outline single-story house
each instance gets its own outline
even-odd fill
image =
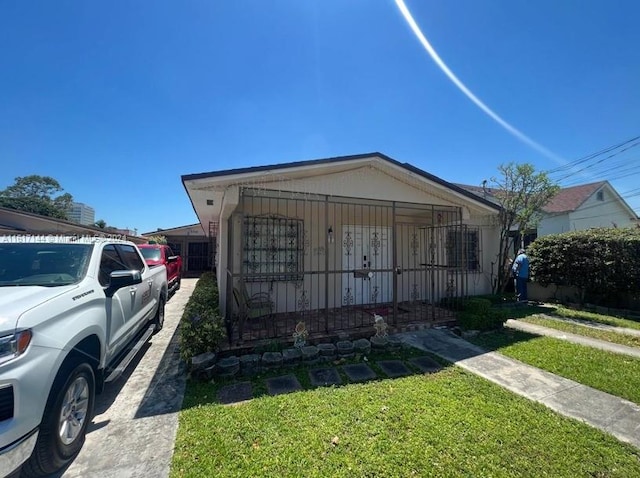
[[[147,232],[141,235],[147,238],[150,236],[159,235],[163,236],[167,239],[167,243],[175,254],[181,255],[182,259],[183,276],[197,276],[203,272],[215,270],[215,261],[216,253],[215,248],[217,231],[213,226],[205,232],[201,223],[197,223],[189,225]]]
[[[129,240],[135,243],[140,243],[145,242],[145,239],[135,236],[124,235],[120,232],[81,224],[69,221],[18,210],[2,207],[0,207],[0,235],[68,235],[91,236],[110,235]]]
[[[592,183],[570,187],[562,188],[543,209],[544,215],[537,228],[537,235],[540,236],[578,230],[583,230],[600,227],[615,227],[622,228],[636,225],[639,219],[635,212],[608,181],[600,181]]]
[[[628,227],[638,224],[638,217],[636,213],[608,181],[600,181],[586,184],[563,188],[545,205],[542,211],[542,217],[537,226],[536,230],[529,231],[525,238],[525,246],[538,237],[546,235],[602,227],[608,228],[617,227],[621,228]],[[490,201],[496,201],[493,188],[459,184],[457,185]],[[517,243],[514,248],[518,247]]]
[[[372,328],[375,315],[385,317],[390,326],[451,319],[451,311],[442,307],[442,302],[468,295],[490,293],[494,274],[498,232],[496,204],[413,166],[376,153],[184,175],[182,181],[203,229],[217,231],[216,270],[220,296],[220,311],[233,325],[232,336],[239,341],[257,338],[286,338],[295,333],[326,334],[345,329]]]

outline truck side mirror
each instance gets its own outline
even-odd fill
[[[179,256],[173,255],[175,256],[171,256],[167,257],[167,262],[173,262],[177,261],[178,257]]]
[[[115,294],[115,292],[121,288],[141,283],[142,279],[140,271],[130,270],[111,271],[109,284],[105,291],[105,295],[110,298]]]

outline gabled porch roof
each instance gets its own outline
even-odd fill
[[[200,221],[203,225],[219,221],[224,214],[223,205],[227,191],[231,188],[246,185],[257,185],[266,186],[272,183],[292,181],[298,179],[308,179],[330,174],[341,174],[367,167],[374,168],[416,189],[426,189],[449,201],[488,213],[494,213],[499,210],[499,206],[456,185],[407,163],[402,163],[378,152],[364,154],[250,167],[183,175],[182,182]]]

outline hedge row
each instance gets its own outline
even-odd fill
[[[640,282],[640,228],[611,229],[606,227],[590,230],[543,236],[530,245],[528,252],[533,280],[543,285],[553,284],[574,286],[580,290],[582,303],[586,299],[613,298],[626,295],[637,295]]]
[[[199,279],[188,302],[185,307],[180,324],[180,356],[189,364],[192,357],[201,353],[217,350],[220,342],[227,336],[223,318],[219,315],[218,301],[219,297],[216,276],[210,272],[205,272]]]
[[[476,296],[464,298],[448,299],[446,298],[440,301],[441,306],[460,311],[457,318],[458,325],[464,330],[476,330],[485,331],[497,329],[502,327],[508,316],[503,309],[495,307],[495,305],[502,304],[505,299],[501,296],[488,295],[486,296]]]

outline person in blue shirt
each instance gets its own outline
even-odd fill
[[[528,301],[527,292],[527,283],[529,276],[529,260],[524,249],[519,249],[518,254],[512,265],[512,272],[515,282],[515,287],[518,301]]]

